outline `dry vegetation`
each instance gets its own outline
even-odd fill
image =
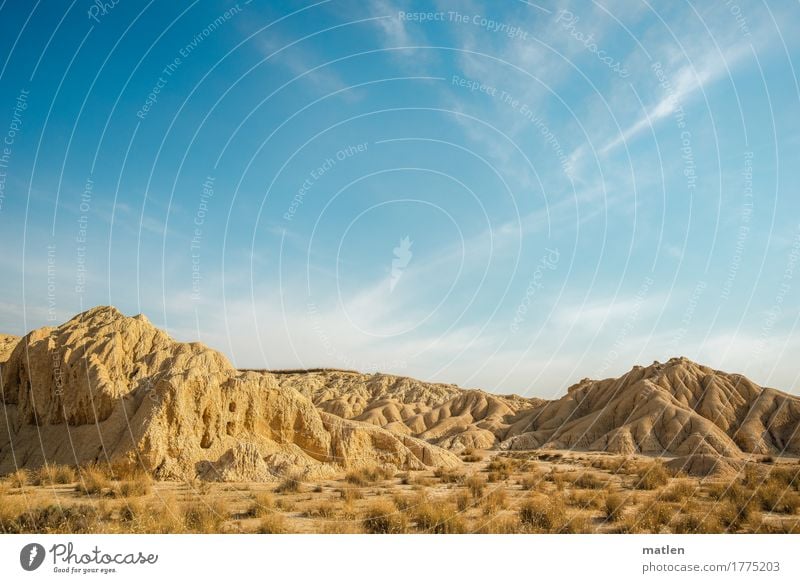
[[[397,474],[392,467],[372,466],[352,470],[335,479],[307,483],[301,474],[291,474],[273,483],[156,482],[142,472],[94,465],[80,467],[46,466],[34,472],[17,471],[0,479],[0,533],[144,533],[364,533],[387,534],[412,533],[456,534],[461,533],[706,533],[739,532],[800,533],[800,465],[797,460],[779,459],[766,463],[759,459],[745,465],[740,473],[721,478],[696,478],[672,475],[661,462],[645,458],[570,452],[520,452],[506,453],[466,450],[462,457],[476,458],[457,469],[446,468]]]

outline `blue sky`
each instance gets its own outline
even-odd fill
[[[798,32],[800,9],[796,2],[659,3],[615,2],[304,2],[93,3],[79,0],[61,5],[6,0],[0,7],[0,209],[0,330],[16,334],[62,321],[95,304],[112,304],[129,314],[142,312],[180,340],[202,340],[244,367],[339,367],[391,372],[496,391],[553,396],[583,377],[606,377],[677,354],[750,376],[758,382],[796,393],[800,257]]]

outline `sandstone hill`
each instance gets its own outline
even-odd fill
[[[514,395],[507,396],[495,395],[477,390],[463,390],[454,385],[426,383],[411,378],[382,374],[367,375],[348,371],[321,371],[280,374],[275,377],[281,387],[293,388],[309,397],[320,409],[345,418],[370,423],[403,435],[410,435],[449,449],[459,450],[467,447],[489,449],[497,445],[514,421],[520,418],[520,413],[545,402],[538,399],[527,399]]]
[[[412,437],[395,434],[373,425],[345,420],[317,409],[309,399],[293,389],[280,388],[271,374],[236,371],[223,355],[198,343],[178,343],[150,324],[144,316],[126,317],[113,307],[98,307],[79,315],[59,327],[37,329],[19,340],[12,352],[3,354],[1,385],[5,415],[0,416],[0,474],[21,467],[37,467],[46,462],[68,464],[103,461],[141,465],[159,477],[234,480],[269,480],[292,470],[320,477],[342,468],[370,464],[392,464],[399,468],[419,469],[431,465],[453,466],[459,462],[452,453]]]
[[[46,462],[70,464],[98,461],[141,465],[160,478],[223,480],[272,480],[293,471],[320,478],[346,468],[379,464],[411,469],[459,464],[455,452],[465,449],[574,449],[665,456],[671,465],[697,475],[733,469],[748,454],[800,454],[800,398],[756,385],[743,376],[717,371],[681,358],[634,369],[619,378],[584,380],[569,388],[565,397],[552,401],[494,394],[396,376],[336,370],[288,371],[235,370],[223,355],[198,343],[178,343],[150,324],[144,316],[126,317],[112,307],[97,307],[58,327],[38,329],[21,338],[0,335],[0,379],[4,412],[0,417],[0,475],[21,466],[36,467]]]

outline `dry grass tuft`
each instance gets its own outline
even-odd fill
[[[106,490],[110,489],[111,484],[107,477],[106,473],[96,466],[88,466],[80,469],[77,483],[75,487],[76,491],[86,495],[102,495]]]
[[[443,483],[463,483],[466,478],[465,474],[462,470],[456,469],[447,469],[439,467],[434,472],[434,476],[439,479]]]
[[[638,489],[649,490],[653,490],[665,485],[670,481],[671,476],[661,461],[655,461],[642,466],[637,470],[634,482],[634,487]]]
[[[394,477],[395,473],[390,467],[375,466],[364,467],[348,471],[344,479],[349,483],[360,486],[365,486]]]
[[[470,494],[473,498],[477,499],[482,497],[486,486],[486,481],[478,475],[473,475],[468,478],[465,482],[466,487]]]
[[[63,465],[52,465],[46,464],[37,470],[32,479],[33,485],[42,485],[69,484],[75,482],[75,472],[71,467]]]
[[[23,468],[21,468],[8,475],[8,482],[12,488],[22,488],[29,484],[31,480],[30,472]]]
[[[566,524],[567,518],[565,505],[562,499],[557,496],[547,496],[539,494],[535,494],[525,499],[520,506],[519,511],[519,516],[520,522],[525,526],[537,530],[548,532],[560,532]]]
[[[399,511],[391,500],[384,499],[372,502],[364,512],[362,523],[364,528],[368,533],[375,534],[402,534],[408,531],[407,521],[405,513]]]
[[[182,508],[184,525],[188,531],[199,533],[217,533],[222,532],[222,526],[228,517],[228,513],[223,504],[219,501],[213,501],[209,503],[197,501],[185,504]]]
[[[275,512],[263,516],[259,524],[258,529],[258,534],[283,534],[289,532],[286,520],[282,514]]]

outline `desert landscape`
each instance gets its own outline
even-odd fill
[[[127,317],[114,308],[101,306],[78,315],[59,327],[36,329],[24,337],[0,336],[0,362],[3,414],[0,418],[0,529],[7,533],[188,533],[800,533],[800,398],[681,358],[634,368],[619,378],[580,381],[555,401],[494,394],[384,374],[325,369],[297,371],[236,370],[222,354],[199,343],[178,343],[141,316]]]

